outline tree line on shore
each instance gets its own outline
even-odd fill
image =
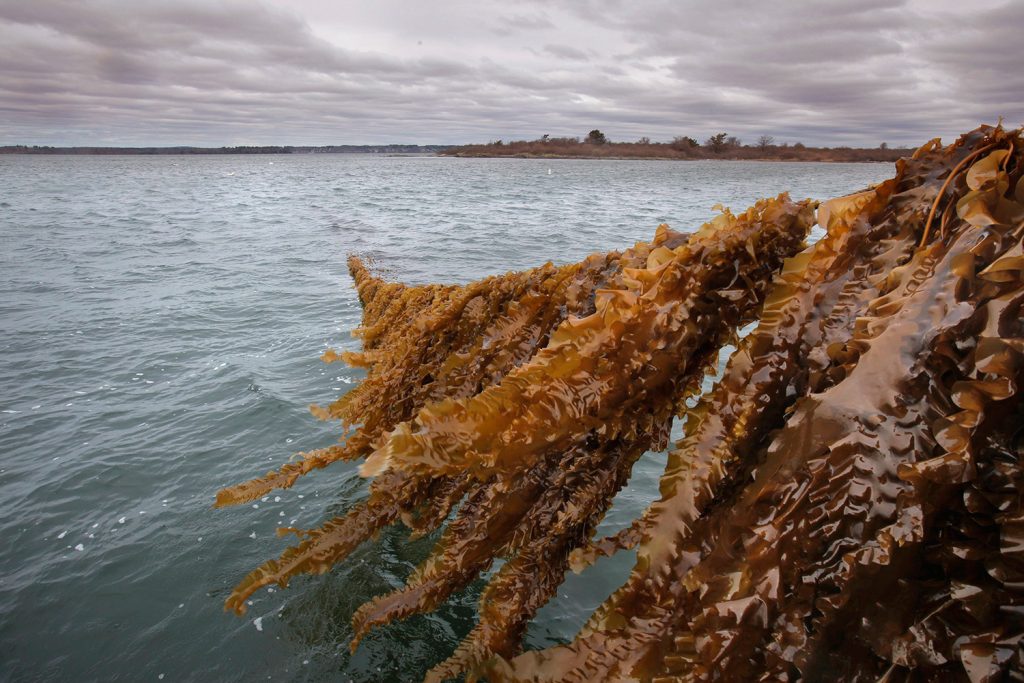
[[[85,146],[67,147],[15,145],[0,146],[0,154],[152,155],[360,153],[395,154],[434,154],[462,157],[683,159],[701,159],[890,162],[908,154],[911,149],[891,148],[884,142],[874,148],[828,147],[810,147],[800,143],[777,143],[772,135],[761,135],[754,144],[745,144],[738,137],[722,132],[710,136],[702,143],[690,136],[677,136],[667,142],[656,142],[645,136],[633,142],[612,142],[600,129],[593,129],[584,137],[555,137],[544,135],[534,140],[502,141],[454,146],[401,144],[373,145],[274,146],[195,147],[191,146],[156,147],[103,147]]]
[[[893,161],[909,153],[909,149],[891,148],[884,142],[875,148],[829,147],[810,147],[798,142],[793,144],[777,143],[772,135],[761,135],[754,144],[745,144],[738,137],[722,132],[710,136],[702,143],[689,136],[678,136],[667,142],[654,142],[648,137],[642,137],[634,142],[612,142],[601,130],[593,129],[584,137],[552,137],[546,134],[535,140],[502,141],[498,140],[486,143],[450,147],[439,154],[463,157],[476,157],[619,158],[710,159],[755,159],[817,161]]]

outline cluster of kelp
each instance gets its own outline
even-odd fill
[[[324,355],[369,368],[365,382],[316,414],[342,420],[349,432],[341,445],[311,453],[267,476],[220,492],[218,506],[251,500],[339,459],[365,458],[362,473],[375,476],[368,497],[345,515],[301,535],[301,543],[246,576],[226,603],[240,613],[252,592],[302,573],[322,573],[385,526],[401,521],[419,536],[444,526],[429,556],[400,589],[368,602],[354,614],[354,645],[372,627],[434,608],[502,559],[481,595],[478,626],[427,679],[484,674],[490,680],[917,680],[921,679],[1024,680],[1020,639],[1024,633],[1024,401],[1018,390],[1024,377],[1024,143],[1019,133],[983,126],[945,149],[935,140],[897,164],[895,177],[867,191],[823,203],[763,200],[741,215],[724,213],[689,236],[660,227],[653,241],[558,268],[551,265],[459,286],[409,287],[376,279],[357,259],[349,263],[364,309],[361,354]],[[579,571],[599,556],[635,546],[638,560],[627,582],[598,609],[577,637],[566,645],[516,656],[526,623],[554,593],[569,568]],[[595,529],[641,453],[665,448],[671,420],[685,416],[684,437],[670,450],[658,498],[632,525],[611,538],[594,540]],[[715,389],[698,398],[701,381],[723,344],[738,346]],[[816,209],[825,237],[804,249]],[[757,318],[758,327],[741,340],[735,330]]]

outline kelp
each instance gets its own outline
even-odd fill
[[[661,482],[661,497],[642,518],[637,564],[627,583],[602,606],[572,644],[493,665],[488,679],[566,680],[677,677],[685,679],[906,679],[918,676],[991,680],[1009,670],[1020,676],[1021,595],[1011,591],[1022,567],[1003,553],[998,533],[973,558],[964,553],[948,518],[977,478],[981,449],[1002,455],[1002,476],[1015,483],[1020,474],[1022,325],[1021,199],[1010,187],[1020,183],[1020,136],[984,128],[945,150],[932,143],[898,165],[897,177],[868,193],[849,198],[828,218],[826,238],[787,264],[766,304],[760,327],[742,342],[718,387],[695,408]],[[993,439],[978,420],[990,403],[1004,431],[1016,433]],[[1009,518],[1020,513],[1020,496],[1001,481]],[[979,583],[998,559],[1009,581]],[[989,607],[959,616],[957,594]],[[971,528],[970,538],[1002,526],[990,518]],[[951,177],[961,159],[978,158],[967,173]],[[974,583],[956,580],[949,555],[970,567],[956,568]],[[947,217],[937,234],[927,235],[935,214]],[[991,352],[999,356],[999,365],[984,362]],[[1018,417],[1008,430],[1006,415]]]
[[[683,392],[708,365],[707,342],[740,324],[742,315],[756,305],[779,261],[799,244],[812,218],[809,203],[795,204],[782,196],[773,202],[760,202],[738,218],[726,213],[703,227],[675,251],[663,247],[650,253],[647,268],[624,268],[621,288],[597,290],[593,315],[566,320],[552,335],[548,344],[533,359],[469,399],[446,400],[424,406],[412,420],[399,424],[366,460],[360,471],[372,475],[391,467],[419,474],[489,474],[528,467],[546,452],[567,448],[598,428],[608,436],[617,429],[630,430],[634,408]]]
[[[614,431],[604,424],[583,430],[575,444],[552,444],[546,455],[550,467],[540,471],[525,464],[517,471],[482,477],[457,472],[424,474],[389,469],[372,483],[369,498],[348,514],[304,535],[307,540],[252,572],[228,598],[228,607],[243,613],[248,596],[269,583],[285,584],[295,574],[323,572],[384,526],[400,519],[420,534],[441,522],[464,493],[465,499],[428,558],[403,589],[370,602],[354,616],[355,644],[368,627],[432,608],[487,569],[496,557],[513,558],[523,545],[562,532],[571,551],[591,534],[640,453],[665,446],[670,420],[686,392],[692,392],[720,346],[753,317],[779,263],[800,246],[812,220],[812,206],[780,196],[736,217],[726,212],[691,237],[660,226],[652,243],[641,243],[626,252],[592,256],[578,264],[557,268],[549,266],[453,288],[404,288],[372,278],[358,260],[349,263],[367,313],[363,325],[378,325],[392,340],[391,346],[380,346],[381,336],[361,332],[368,353],[375,355],[367,381],[326,411],[344,420],[356,400],[371,408],[360,429],[386,424],[430,401],[430,396],[447,395],[449,403],[472,401],[509,376],[531,368],[545,342],[549,349],[561,337],[566,350],[594,336],[587,328],[623,311],[611,304],[618,292],[630,296],[647,281],[657,287],[661,281],[692,290],[685,309],[671,300],[658,311],[644,303],[646,329],[686,328],[694,351],[687,355],[685,372],[661,375],[660,393],[616,419]],[[563,531],[556,510],[594,486],[595,475],[602,495],[581,510],[586,516]],[[243,502],[270,482],[284,483],[275,474],[220,494],[218,502]],[[566,568],[558,547],[541,542],[531,553],[547,553],[544,564]],[[522,626],[555,589],[555,582],[542,601],[519,616]],[[604,334],[590,356],[595,362],[610,342]],[[554,398],[569,408],[580,398],[568,392]],[[641,343],[635,327],[618,326],[621,334],[632,333],[632,345]],[[404,386],[409,386],[407,401],[394,401]],[[764,242],[758,251],[750,247],[753,234]],[[599,451],[600,472],[588,471]],[[509,561],[502,576],[509,576],[518,565]],[[398,303],[394,296],[411,298],[412,304]],[[650,340],[653,357],[661,340]],[[398,316],[387,326],[388,309]],[[413,306],[420,314],[407,317]]]
[[[371,600],[353,615],[354,648],[369,629],[437,606],[503,559],[481,593],[478,625],[427,680],[483,674],[490,680],[1022,680],[1021,637],[1024,632],[1024,399],[1024,143],[1019,132],[984,126],[945,148],[936,139],[897,163],[895,177],[868,190],[820,204],[816,217],[826,236],[804,249],[815,206],[780,195],[736,216],[726,212],[690,235],[659,228],[654,241],[564,266],[547,265],[463,285],[408,286],[383,281],[356,258],[349,263],[363,307],[362,354],[324,354],[369,369],[363,384],[316,414],[341,420],[348,432],[340,445],[311,454],[263,478],[220,492],[218,506],[249,500],[339,459],[365,458],[361,472],[375,476],[366,499],[266,564],[239,583],[226,605],[240,612],[257,588],[328,569],[384,526],[401,522],[417,536],[444,526],[431,552],[402,588]],[[556,591],[568,569],[582,570],[598,557],[634,546],[638,557],[632,572],[569,644],[517,655],[526,624]],[[669,452],[658,498],[635,523],[610,538],[593,541],[594,530],[644,451],[664,449],[673,417],[685,417],[684,436]],[[695,398],[721,347],[737,346],[715,388]],[[759,325],[741,340],[735,331],[755,319]]]
[[[660,225],[652,243],[641,243],[623,253],[595,254],[579,263],[558,267],[548,264],[531,270],[492,277],[464,286],[448,285],[408,286],[376,278],[361,260],[351,256],[349,266],[363,309],[362,325],[352,333],[363,341],[363,353],[327,351],[321,356],[326,363],[341,361],[371,370],[362,383],[327,407],[311,406],[313,414],[324,419],[340,419],[346,428],[355,426],[341,445],[308,453],[261,478],[221,490],[217,498],[217,506],[235,505],[258,498],[276,488],[288,488],[302,475],[335,462],[369,456],[375,440],[412,416],[427,403],[450,397],[461,398],[475,395],[544,347],[552,331],[570,316],[586,316],[594,311],[594,291],[604,287],[616,287],[623,268],[643,267],[651,250],[677,248],[689,237]]]

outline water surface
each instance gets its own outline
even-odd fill
[[[374,631],[352,657],[347,654],[348,620],[358,604],[400,583],[428,550],[431,538],[407,545],[402,530],[390,530],[324,577],[298,577],[286,591],[259,592],[243,620],[223,612],[222,603],[236,581],[288,544],[273,533],[279,524],[313,528],[366,493],[353,464],[339,463],[251,506],[213,511],[216,489],[261,474],[299,451],[331,444],[337,429],[309,416],[307,404],[328,402],[358,382],[362,372],[318,362],[324,347],[357,349],[348,332],[359,322],[359,306],[344,266],[348,252],[372,256],[392,277],[413,283],[462,282],[551,260],[561,263],[651,238],[658,223],[689,231],[713,216],[717,202],[741,210],[758,198],[789,190],[794,198],[826,198],[851,192],[892,175],[888,164],[848,164],[409,158],[336,155],[149,157],[0,156],[0,610],[0,678],[12,680],[416,680],[446,656],[473,625],[479,583],[436,612]],[[570,638],[589,612],[624,578],[633,560],[626,553],[569,578],[528,631],[526,647],[540,647]],[[608,532],[627,524],[656,493],[661,459],[648,453],[602,526]]]

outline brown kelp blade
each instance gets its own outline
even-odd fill
[[[357,389],[344,396],[341,411],[360,409],[362,424],[344,445],[316,451],[259,479],[220,491],[217,506],[236,504],[259,497],[274,487],[288,487],[300,476],[335,461],[354,457],[389,425],[412,412],[434,395],[467,395],[496,380],[541,348],[554,328],[568,316],[592,313],[594,291],[603,285],[616,286],[623,268],[645,265],[652,251],[682,245],[689,237],[660,226],[652,243],[640,243],[628,251],[590,256],[582,262],[557,268],[549,264],[532,270],[487,279],[464,287],[448,286],[405,287],[374,278],[360,260],[350,259],[349,265],[364,307],[363,343],[376,356],[367,378]],[[244,612],[245,600],[258,588],[274,583],[284,585],[295,574],[323,572],[380,529],[401,518],[418,531],[439,523],[459,498],[459,483],[439,486],[438,480],[395,473],[379,478],[371,485],[370,499],[344,516],[308,533],[307,540],[251,573],[233,592],[228,607]],[[370,327],[379,328],[372,335],[364,332]],[[489,562],[492,552],[485,550],[483,557]],[[406,396],[405,401],[394,401],[394,396]]]
[[[1024,565],[1017,553],[1024,486],[1024,403],[1018,390],[1024,377],[1024,266],[1024,194],[1019,194],[1024,147],[1019,133],[983,127],[945,150],[931,144],[902,164],[881,210],[868,211],[863,241],[846,243],[838,257],[812,248],[800,273],[802,306],[785,275],[766,305],[762,328],[744,341],[717,389],[699,404],[662,480],[662,498],[644,516],[637,564],[627,584],[607,601],[573,644],[492,663],[488,680],[753,679],[1015,680],[1020,678]],[[858,227],[845,221],[830,226],[827,241]],[[790,386],[788,395],[773,395],[770,388],[782,378]],[[781,327],[770,311],[790,307]],[[751,400],[764,402],[765,414],[748,410]],[[804,331],[798,344],[790,334],[794,327]]]
[[[842,295],[850,296],[849,289],[870,286],[864,278],[853,280],[849,264],[850,255],[859,248],[883,249],[878,244],[884,230],[872,226],[870,219],[886,205],[896,181],[890,180],[877,188],[824,203],[818,209],[818,221],[828,229],[825,238],[785,262],[764,305],[757,328],[743,340],[729,361],[725,374],[708,397],[688,413],[687,436],[671,453],[661,484],[662,500],[618,534],[578,550],[573,556],[574,570],[579,572],[598,558],[637,545],[646,538],[641,556],[653,564],[661,564],[664,558],[646,557],[652,553],[676,553],[674,538],[685,539],[702,510],[724,489],[749,469],[742,464],[749,460],[750,449],[790,404],[795,389],[806,383],[810,367],[797,361],[800,349],[820,344],[822,311],[837,310]]]
[[[720,316],[758,299],[757,283],[764,283],[775,269],[767,267],[795,250],[813,219],[813,206],[780,198],[760,202],[739,217],[726,213],[705,226],[675,250],[653,251],[649,268],[625,270],[623,288],[600,290],[595,297],[596,311],[588,317],[566,320],[552,336],[549,345],[529,362],[509,373],[502,381],[467,399],[443,401],[423,407],[412,421],[399,423],[361,468],[364,474],[376,474],[391,466],[418,474],[435,475],[467,471],[485,474],[531,466],[546,452],[568,448],[590,428],[597,428],[693,374],[688,362],[706,340],[706,332],[718,330]]]
[[[324,354],[368,369],[361,385],[318,413],[351,429],[344,442],[223,493],[217,504],[241,502],[339,459],[366,457],[364,473],[377,473],[367,499],[248,576],[227,601],[237,611],[259,587],[326,570],[383,527],[401,521],[418,536],[444,525],[432,551],[403,587],[366,603],[353,617],[354,646],[370,628],[434,608],[502,560],[482,592],[477,626],[428,679],[484,674],[491,680],[989,680],[1022,679],[1021,640],[1024,633],[1024,399],[1024,144],[1019,133],[984,126],[946,149],[934,140],[897,165],[895,177],[876,187],[822,204],[817,215],[826,237],[801,253],[814,206],[779,196],[736,216],[727,213],[689,236],[660,228],[652,241],[564,266],[549,265],[460,285],[407,286],[384,281],[356,259],[349,263],[364,310],[361,354]],[[567,570],[631,545],[637,547],[637,563],[627,581],[597,610],[572,644],[516,656],[526,624],[556,591]],[[658,500],[629,528],[596,544],[590,537],[643,451],[664,448],[672,418],[686,414],[684,437],[669,453]],[[693,404],[701,377],[730,341],[738,346],[717,386]],[[758,328],[737,343],[735,329],[758,317]]]
[[[618,286],[623,269],[645,266],[652,251],[677,248],[689,237],[660,225],[652,243],[639,243],[627,251],[593,255],[579,263],[558,267],[548,264],[534,269],[488,278],[465,286],[445,285],[409,286],[387,282],[373,275],[364,263],[353,256],[348,263],[363,309],[363,321],[356,333],[363,342],[364,354],[325,352],[325,362],[341,360],[370,368],[366,379],[327,408],[313,406],[314,414],[324,419],[339,419],[348,425],[358,425],[343,444],[300,455],[299,459],[252,481],[226,488],[218,493],[217,507],[239,504],[259,498],[272,489],[290,487],[301,476],[341,460],[357,459],[371,453],[374,442],[428,403],[448,397],[469,397],[495,382],[546,345],[550,334],[566,317],[592,314],[596,289]]]
[[[289,548],[276,560],[270,560],[251,572],[234,588],[224,606],[240,615],[246,612],[246,600],[257,590],[272,583],[285,588],[290,578],[300,574],[321,574],[346,557],[361,544],[380,530],[399,518],[403,501],[422,493],[416,489],[423,484],[395,474],[380,478],[372,487],[368,499],[352,507],[346,515],[330,520],[318,529],[307,531],[279,528],[279,535],[292,530],[305,539],[297,545]]]
[[[668,421],[693,377],[707,366],[711,357],[762,298],[770,274],[788,251],[763,249],[761,262],[749,272],[752,286],[745,296],[727,295],[724,305],[716,289],[709,302],[698,300],[688,308],[704,341],[695,344],[688,360],[690,370],[680,375],[691,380],[674,382],[652,402],[653,412],[646,418],[636,411],[608,423],[612,428],[590,433],[585,440],[568,451],[557,467],[523,465],[520,473],[505,475],[515,478],[541,476],[542,486],[506,492],[504,509],[513,515],[510,519],[499,507],[480,517],[478,501],[471,496],[448,528],[439,548],[412,577],[407,587],[376,600],[358,611],[354,620],[357,637],[369,626],[434,607],[438,598],[464,585],[500,551],[507,562],[491,581],[482,598],[481,624],[450,660],[439,667],[431,676],[447,676],[475,666],[495,652],[511,655],[528,620],[552,596],[567,567],[569,553],[590,535],[617,490],[627,481],[634,459],[652,446],[660,447],[667,433]],[[770,229],[785,232],[789,251],[797,247],[810,222],[810,211],[804,206],[787,214],[793,221],[777,221]],[[719,260],[734,267],[753,252],[737,239],[730,254]],[[650,269],[662,268],[673,256],[656,252],[647,260]],[[760,220],[765,212],[756,209],[739,220]],[[669,327],[680,319],[666,314],[660,324]],[[707,267],[696,259],[687,265],[696,271]],[[736,280],[735,272],[729,274],[728,284]],[[507,520],[495,527],[491,519]],[[467,520],[477,525],[465,528]],[[777,206],[788,200],[779,198]]]
[[[579,343],[580,320],[597,330],[601,339],[584,362],[607,365],[603,353],[633,359],[638,369],[657,372],[641,400],[631,399],[617,382],[619,407],[602,421],[580,421],[578,435],[546,450],[547,468],[530,461],[493,473],[388,471],[374,480],[368,500],[323,528],[306,533],[305,541],[253,572],[233,593],[227,606],[240,612],[253,591],[271,583],[286,584],[293,575],[322,572],[384,526],[400,519],[418,531],[432,527],[455,505],[455,516],[435,550],[405,588],[368,603],[355,617],[356,640],[370,627],[434,607],[501,557],[507,561],[489,595],[512,595],[521,607],[505,612],[496,601],[485,638],[470,639],[475,657],[451,660],[449,668],[476,666],[493,649],[510,656],[528,619],[554,592],[566,567],[569,552],[584,543],[627,478],[635,458],[649,448],[664,448],[671,418],[737,327],[752,320],[781,261],[799,248],[812,220],[813,206],[782,197],[760,203],[739,217],[727,213],[691,237],[660,227],[653,241],[620,253],[593,256],[580,263],[509,274],[458,288],[393,288],[371,277],[359,261],[351,264],[367,313],[363,328],[380,328],[362,338],[371,358],[367,380],[328,411],[353,423],[356,404],[368,411],[355,435],[385,432],[382,427],[437,405],[436,400],[469,400],[497,384],[552,344],[570,346]],[[313,455],[257,482],[228,490],[221,502],[238,502],[322,465]],[[625,326],[619,319],[631,311],[610,312],[620,298],[643,312],[642,326]],[[528,581],[538,564],[546,566],[544,591]],[[409,306],[387,301],[387,293],[416,299]],[[405,315],[411,308],[419,311],[413,319],[390,321],[390,315]],[[671,287],[686,293],[678,299],[657,291]],[[543,391],[548,378],[538,374],[535,391]],[[592,383],[588,391],[601,392],[600,383]],[[350,454],[352,437],[341,450]],[[337,447],[322,459],[339,456]],[[536,424],[539,433],[552,427]]]

